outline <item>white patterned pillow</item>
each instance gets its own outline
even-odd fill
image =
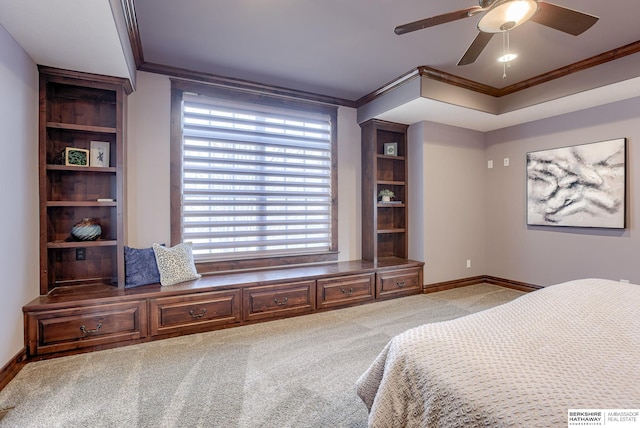
[[[152,247],[155,255],[160,275],[160,282],[162,286],[168,286],[183,282],[200,278],[202,276],[197,273],[194,262],[192,252],[192,242],[185,242],[169,248],[154,243]]]

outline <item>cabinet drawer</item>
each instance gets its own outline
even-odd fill
[[[393,271],[381,272],[377,274],[376,285],[376,292],[377,298],[392,297],[396,297],[402,295],[416,294],[422,292],[422,272],[421,268],[412,268]]]
[[[170,333],[181,333],[190,328],[204,330],[220,325],[235,323],[241,321],[241,289],[215,292],[203,293],[192,295],[158,298],[150,300],[150,335],[156,335]]]
[[[30,312],[26,314],[26,330],[28,351],[30,355],[37,355],[92,347],[117,342],[122,342],[144,338],[147,334],[147,323],[146,300],[130,302],[100,305],[36,312]]]
[[[315,309],[315,280],[268,286],[249,287],[244,289],[243,304],[243,316],[245,321],[263,319],[277,317],[309,312]]]
[[[374,299],[374,294],[375,274],[369,274],[355,275],[317,280],[317,308],[323,308],[332,307],[345,305],[372,300]]]

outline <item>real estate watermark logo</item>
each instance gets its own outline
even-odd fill
[[[640,409],[568,409],[568,427],[593,427],[604,426],[609,427],[640,428]]]

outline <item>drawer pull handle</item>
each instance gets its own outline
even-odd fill
[[[95,329],[87,329],[85,325],[81,325],[80,328],[81,332],[86,336],[86,335],[90,335],[98,332],[101,328],[103,319],[100,319]]]
[[[346,295],[351,295],[353,292],[353,288],[349,288],[348,290],[343,288],[340,288],[341,292]]]
[[[400,288],[404,287],[405,285],[405,281],[396,281],[396,286]]]
[[[190,310],[190,312],[189,313],[192,318],[197,319],[202,318],[206,313],[206,308],[202,308],[200,313],[195,313],[194,310]]]
[[[276,298],[274,298],[274,301],[277,305],[282,306],[286,305],[288,301],[288,299],[287,297],[283,298],[285,299],[279,300]]]

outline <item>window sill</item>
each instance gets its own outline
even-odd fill
[[[197,272],[203,275],[228,271],[250,270],[255,269],[285,267],[315,263],[330,262],[338,261],[338,251],[319,253],[274,257],[217,261],[195,261]]]

